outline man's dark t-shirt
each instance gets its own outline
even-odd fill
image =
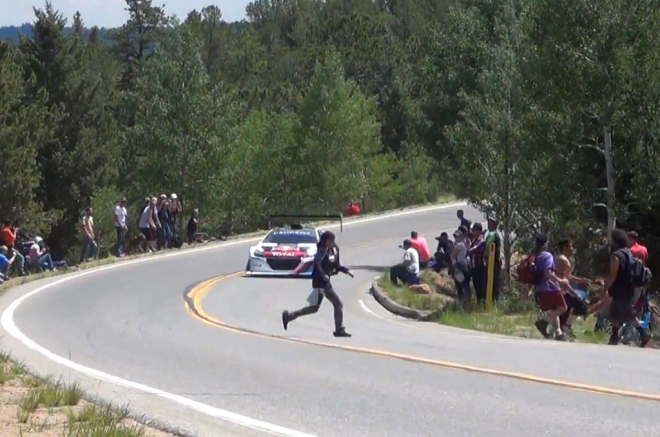
[[[460,219],[460,226],[464,226],[468,231],[471,229],[471,221],[464,217]]]
[[[610,287],[608,293],[613,299],[632,299],[634,296],[635,288],[631,283],[631,278],[629,277],[628,264],[631,261],[632,255],[628,249],[620,249],[611,253],[619,259],[619,267],[616,278],[612,285]]]

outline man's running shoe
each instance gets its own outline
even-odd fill
[[[336,337],[352,337],[352,335],[350,333],[346,332],[346,330],[342,328],[341,330],[333,332],[333,335]]]
[[[548,334],[547,330],[549,323],[548,321],[542,319],[537,321],[536,320],[535,325],[536,327],[542,335],[546,339],[550,338],[550,334]]]
[[[555,333],[554,337],[556,341],[568,341],[568,336],[563,332],[558,332],[560,333]]]
[[[289,319],[289,315],[288,311],[283,311],[282,314],[282,322],[284,330],[287,330],[288,328]]]

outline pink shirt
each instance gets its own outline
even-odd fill
[[[630,251],[634,257],[635,257],[643,261],[644,265],[645,263],[645,266],[648,260],[648,251],[646,247],[637,243],[635,243],[630,249]]]
[[[411,239],[412,247],[419,253],[420,262],[428,262],[430,259],[430,250],[427,242],[424,237],[419,236],[415,239]]]

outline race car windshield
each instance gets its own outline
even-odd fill
[[[315,234],[313,231],[297,230],[288,230],[284,231],[274,231],[268,234],[263,243],[286,244],[317,244],[317,239]]]

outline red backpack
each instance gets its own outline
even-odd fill
[[[539,272],[535,264],[536,255],[532,254],[518,265],[517,271],[518,281],[523,284],[530,285],[537,285],[541,283],[543,278],[543,272]]]

